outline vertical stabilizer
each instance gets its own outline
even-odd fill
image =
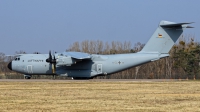
[[[192,24],[190,23],[177,23],[166,21],[161,21],[158,27],[154,33],[144,47],[141,51],[142,52],[155,52],[164,53],[168,53],[172,47],[178,39],[183,32],[183,28],[194,28],[187,25],[188,24]]]

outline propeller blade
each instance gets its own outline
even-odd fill
[[[52,64],[52,73],[55,73],[54,64]]]
[[[53,64],[54,68],[54,72],[53,73],[57,72],[56,71],[56,63]]]
[[[51,49],[49,52],[49,60],[52,60]]]
[[[51,53],[51,49],[49,52],[49,58],[46,59],[46,62],[51,63],[52,58]]]
[[[53,62],[54,72],[52,73],[55,73],[56,69],[56,62],[55,53],[53,57]]]
[[[55,53],[54,56],[54,60],[56,60],[55,57]]]

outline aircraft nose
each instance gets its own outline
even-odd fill
[[[12,62],[10,62],[7,67],[11,70],[12,70]]]

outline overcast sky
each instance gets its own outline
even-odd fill
[[[193,35],[199,42],[200,38],[200,0],[126,0],[0,0],[0,52],[7,54],[15,54],[15,51],[22,50],[32,54],[34,51],[38,51],[42,53],[46,53],[50,50],[61,52],[66,50],[69,46],[71,44],[76,41],[91,40],[101,40],[105,42],[118,41],[131,41],[132,45],[137,42],[146,43],[154,32],[161,20],[165,20],[177,22],[196,22],[192,25],[195,29],[186,29],[183,35]]]

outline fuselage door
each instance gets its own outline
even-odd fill
[[[27,71],[30,75],[31,74],[33,73],[32,66],[33,65],[27,65]]]
[[[102,64],[97,64],[96,70],[98,73],[102,73]]]

